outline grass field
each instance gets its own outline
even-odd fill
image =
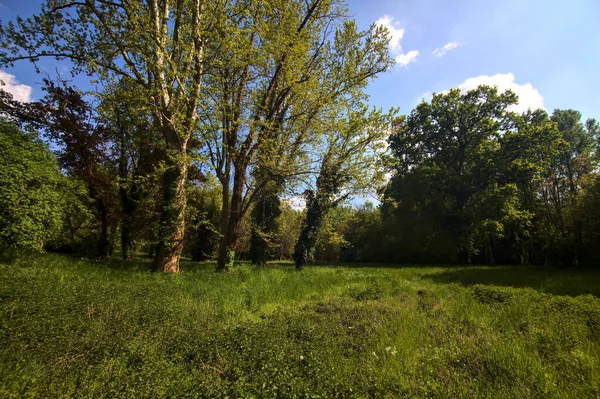
[[[139,260],[128,264],[115,260],[100,263],[56,255],[46,255],[0,265],[0,398],[23,397],[225,397],[338,398],[367,397],[599,398],[600,390],[600,270],[574,270],[531,267],[470,267],[314,266],[297,273],[291,264],[275,264],[256,269],[243,264],[229,274],[213,273],[214,265],[185,263],[179,276],[149,273],[149,261]]]

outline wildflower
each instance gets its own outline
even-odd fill
[[[390,348],[392,347],[388,346],[385,348],[386,352],[388,352],[392,349]]]
[[[304,356],[302,355],[299,356],[300,360],[304,360]]]

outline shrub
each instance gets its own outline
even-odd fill
[[[46,243],[58,234],[61,228],[64,215],[64,196],[60,193],[65,178],[60,172],[56,158],[48,148],[39,138],[35,131],[24,131],[5,118],[0,118],[0,246],[4,254],[17,250],[26,250],[41,251]]]

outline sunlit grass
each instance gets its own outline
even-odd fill
[[[315,266],[298,273],[289,262],[260,268],[240,264],[231,274],[214,273],[214,263],[184,263],[180,275],[151,274],[147,260],[124,263],[116,259],[101,263],[55,255],[47,255],[0,266],[0,397],[372,397],[535,397],[576,398],[600,396],[600,271],[514,267],[465,267]]]

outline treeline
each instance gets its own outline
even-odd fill
[[[251,229],[252,257],[258,263],[265,262],[281,196],[307,192],[309,217],[305,219],[294,256],[299,267],[313,259],[315,239],[326,213],[352,194],[369,191],[382,176],[374,175],[385,133],[394,113],[369,108],[365,89],[370,81],[395,63],[388,52],[389,32],[376,24],[364,31],[358,29],[341,0],[278,0],[210,2],[201,0],[98,1],[47,1],[33,18],[20,18],[0,27],[0,66],[11,66],[25,59],[37,63],[42,57],[70,60],[73,74],[84,73],[94,79],[97,89],[87,97],[62,80],[45,82],[46,96],[39,101],[21,105],[4,92],[1,112],[26,129],[36,129],[58,148],[58,164],[65,175],[84,186],[87,198],[81,199],[93,220],[68,221],[73,238],[65,246],[82,241],[88,228],[96,232],[94,256],[105,257],[119,246],[125,259],[143,242],[149,245],[156,271],[177,272],[184,248],[189,247],[196,256],[212,255],[216,246],[217,270],[227,271],[240,252]],[[15,247],[20,239],[12,238],[5,245]]]
[[[599,125],[593,118],[583,121],[580,112],[573,110],[554,110],[550,116],[541,109],[520,114],[509,111],[518,99],[510,92],[500,93],[488,87],[481,87],[464,94],[457,89],[434,96],[431,102],[423,102],[407,116],[399,119],[389,140],[392,157],[392,177],[382,193],[382,202],[379,208],[365,207],[355,210],[347,209],[345,218],[335,223],[337,232],[346,240],[337,250],[341,259],[351,261],[470,264],[528,264],[574,266],[598,266],[600,262],[600,222]]]
[[[465,93],[455,90],[436,95],[405,116],[368,107],[367,83],[394,65],[388,51],[389,33],[376,24],[361,32],[348,15],[342,0],[281,0],[206,2],[200,0],[100,1],[45,3],[37,16],[0,26],[0,66],[47,57],[71,60],[75,73],[86,73],[98,83],[93,93],[84,93],[60,78],[44,80],[44,97],[35,102],[21,103],[0,91],[1,141],[0,248],[6,253],[28,249],[78,252],[101,258],[118,253],[127,260],[141,250],[153,257],[155,271],[178,272],[181,255],[197,260],[216,259],[218,271],[228,271],[235,259],[249,259],[256,265],[271,259],[293,259],[299,269],[317,259],[350,261],[596,265],[600,259],[598,202],[598,123],[572,110],[513,112],[516,95],[485,86]],[[380,194],[381,204],[353,210],[346,205],[355,195]],[[292,209],[290,199],[304,198],[303,209]]]
[[[600,262],[599,242],[598,195],[598,142],[599,124],[593,119],[582,122],[580,113],[573,110],[556,110],[549,116],[545,111],[537,110],[519,114],[508,111],[518,100],[512,92],[498,93],[493,89],[482,87],[464,94],[456,90],[435,96],[430,103],[421,103],[405,120],[389,140],[396,162],[394,175],[385,191],[384,213],[388,221],[394,220],[398,227],[391,240],[396,251],[395,261],[524,264],[596,265]]]
[[[542,264],[572,266],[596,266],[600,258],[600,221],[599,126],[595,120],[582,121],[579,111],[557,109],[550,115],[540,109],[520,114],[509,111],[518,99],[510,92],[500,93],[487,86],[465,93],[455,90],[434,96],[431,102],[422,102],[410,115],[397,118],[389,128],[387,159],[378,166],[388,173],[389,181],[380,188],[381,203],[354,207],[343,201],[321,213],[321,219],[314,233],[311,258],[326,261],[406,263]],[[154,256],[161,200],[160,167],[141,172],[144,162],[123,156],[124,141],[112,139],[108,147],[63,135],[68,131],[56,131],[61,145],[56,157],[32,130],[23,131],[5,117],[1,122],[2,156],[2,238],[15,247],[109,255],[119,249],[125,259],[142,250]],[[298,255],[300,234],[305,233],[314,191],[306,191],[306,206],[293,206],[292,198],[273,196],[257,200],[240,222],[237,257],[260,265],[268,260],[289,260]],[[223,194],[214,177],[192,167],[186,182],[186,228],[183,255],[197,261],[216,258],[222,236]],[[104,155],[92,157],[90,148],[106,148]],[[41,104],[18,105],[20,111]],[[162,156],[148,152],[145,159]],[[62,127],[82,119],[79,114],[74,119]],[[88,166],[85,159],[96,159]],[[74,90],[70,95],[80,98]]]

